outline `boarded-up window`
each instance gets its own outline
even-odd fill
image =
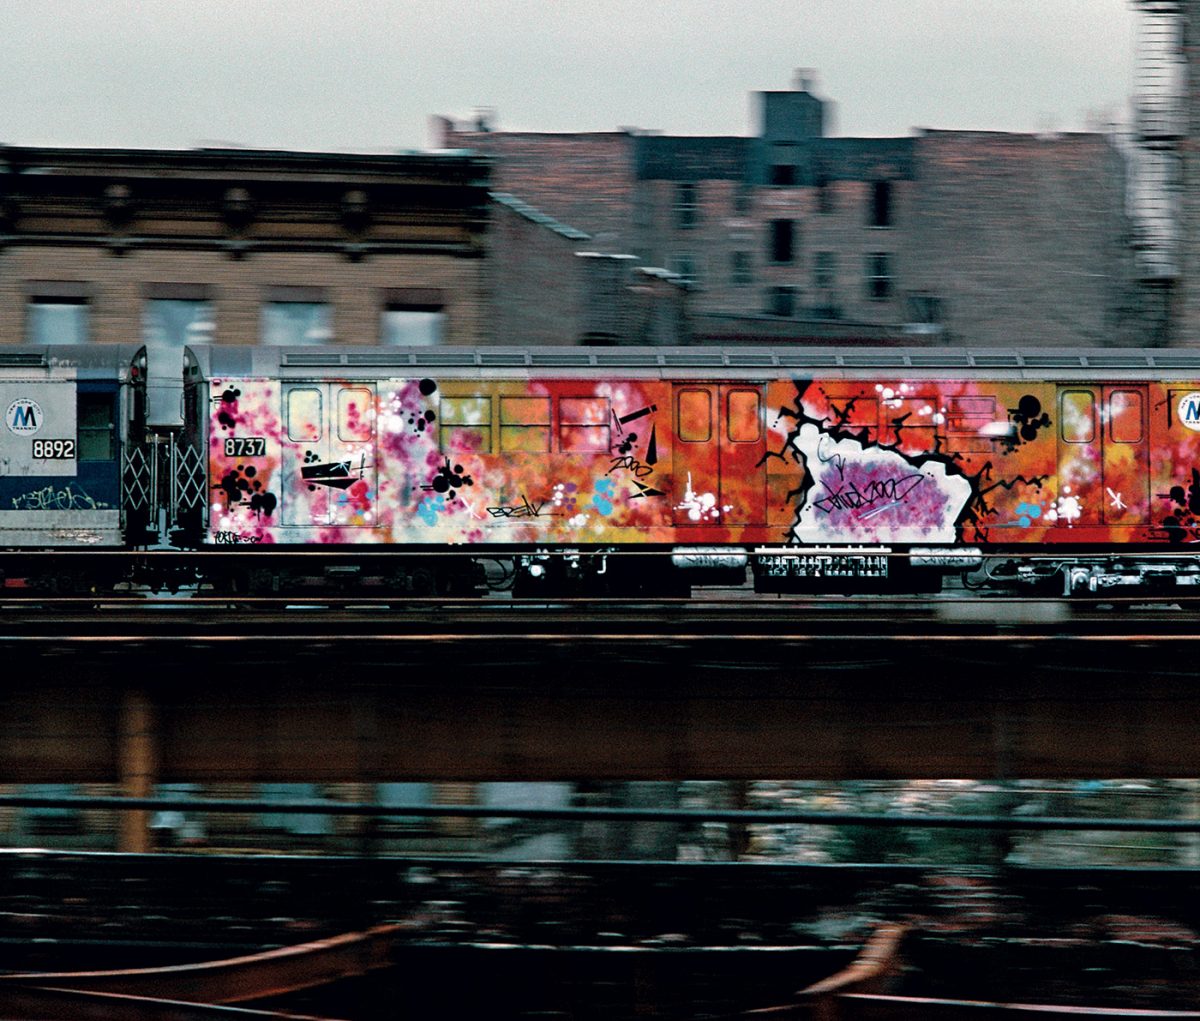
[[[364,388],[341,388],[338,394],[338,439],[345,442],[367,442],[373,437],[373,417],[371,413],[371,391]]]
[[[549,397],[500,397],[500,448],[502,452],[548,452],[550,448],[551,424],[551,402]]]
[[[610,403],[607,397],[562,397],[559,403],[560,425],[560,448],[562,452],[610,451]]]
[[[1083,390],[1075,390],[1062,392],[1060,403],[1060,422],[1061,436],[1064,441],[1072,443],[1091,443],[1095,438],[1095,399],[1091,391]]]
[[[317,442],[323,437],[323,404],[321,390],[314,388],[297,388],[289,391],[287,399],[287,428],[289,440],[297,442]]]
[[[439,420],[441,424],[440,433],[441,450],[445,453],[468,454],[491,453],[492,445],[492,403],[489,397],[468,396],[464,397],[443,397],[440,402]]]
[[[677,412],[678,432],[680,440],[687,442],[708,442],[712,435],[711,410],[711,395],[709,389],[682,389],[677,396]]]
[[[762,429],[761,401],[759,392],[754,390],[733,390],[727,394],[727,433],[729,441],[748,443],[756,442],[761,438]]]

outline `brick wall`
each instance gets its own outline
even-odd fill
[[[918,140],[913,222],[903,280],[906,289],[941,295],[946,326],[955,343],[988,346],[1038,345],[1097,346],[1122,340],[1122,310],[1132,289],[1132,271],[1124,206],[1124,175],[1121,157],[1102,134],[1076,134],[1052,137],[976,132],[928,132]]]
[[[575,254],[587,242],[586,235],[535,219],[536,211],[523,212],[499,201],[493,203],[488,236],[487,283],[495,344],[575,345],[584,329],[584,264]]]
[[[465,130],[445,118],[435,118],[436,143],[445,148],[468,148],[498,159],[493,170],[493,189],[518,196],[560,222],[590,235],[593,249],[607,253],[622,253],[631,251],[634,186],[633,136],[627,132],[550,134],[526,132],[485,132]]]

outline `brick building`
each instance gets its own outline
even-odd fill
[[[174,346],[189,342],[248,343],[469,344],[490,341],[492,328],[485,268],[489,160],[461,153],[379,156],[240,150],[167,151],[0,147],[0,343],[135,342]]]
[[[1073,345],[1149,342],[1136,331],[1138,301],[1126,211],[1124,159],[1106,135],[1085,133],[1049,137],[978,132],[925,131],[899,138],[845,138],[826,135],[826,104],[801,77],[792,90],[757,93],[758,131],[754,137],[682,137],[629,129],[613,134],[505,133],[480,123],[461,125],[436,117],[437,143],[493,155],[497,185],[575,228],[606,239],[602,251],[631,253],[643,265],[664,267],[692,283],[690,326],[696,342],[781,341]]]

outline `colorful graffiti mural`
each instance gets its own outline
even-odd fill
[[[1200,454],[1200,432],[1177,421],[1178,386],[1151,383],[1091,385],[955,380],[777,380],[761,383],[642,380],[460,380],[398,379],[291,381],[245,378],[213,381],[209,427],[210,541],[267,543],[570,544],[715,542],[827,545],[1082,542],[1184,543],[1200,540],[1200,475],[1192,466]]]

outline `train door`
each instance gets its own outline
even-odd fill
[[[766,490],[764,396],[761,384],[675,384],[673,398],[675,430],[674,459],[675,499],[672,516],[676,525],[699,524],[745,525],[766,523]]]
[[[284,526],[374,525],[371,503],[376,492],[375,420],[375,386],[362,383],[297,383],[283,385],[282,474],[281,516]]]
[[[1135,525],[1149,522],[1148,387],[1144,384],[1060,386],[1058,397],[1058,452],[1059,486],[1057,512],[1059,525]]]

